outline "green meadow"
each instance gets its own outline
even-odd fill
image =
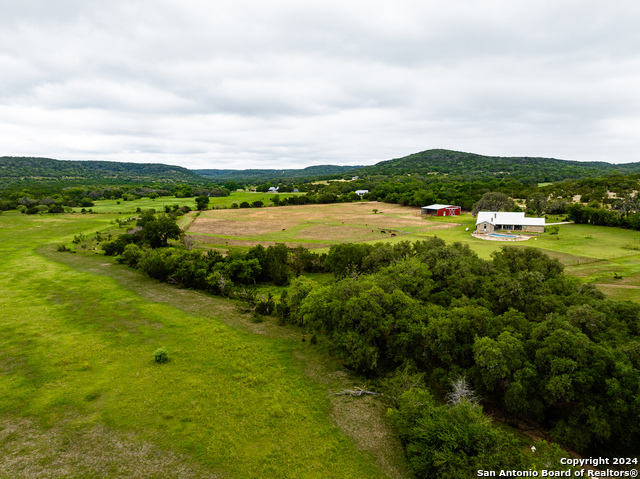
[[[382,405],[373,399],[333,396],[329,393],[360,384],[326,356],[301,340],[301,331],[268,322],[255,324],[236,310],[231,301],[161,284],[98,254],[58,252],[56,246],[82,232],[88,237],[114,228],[110,202],[94,207],[105,214],[25,215],[6,211],[0,219],[0,477],[273,477],[294,478],[405,477],[401,448],[387,423]],[[169,351],[169,363],[157,364],[152,353],[162,346]]]
[[[164,206],[171,206],[175,205],[186,206],[196,209],[196,203],[194,198],[178,198],[170,196],[151,199],[146,197],[131,201],[117,200],[105,200],[95,201],[95,206],[90,209],[96,213],[106,213],[123,214],[136,212],[137,208],[146,209],[152,208],[160,211],[164,209]],[[257,193],[240,191],[236,191],[225,197],[210,197],[209,208],[230,208],[233,202],[239,204],[245,202],[252,203],[256,201],[261,201],[266,205],[272,205],[271,199],[276,195],[283,199],[289,197],[299,195],[304,193]],[[80,212],[83,208],[77,207],[73,211]],[[86,210],[90,208],[84,208]]]
[[[385,416],[384,405],[374,398],[333,397],[330,393],[365,384],[363,379],[347,374],[339,364],[305,340],[301,330],[274,322],[254,323],[228,300],[161,284],[86,248],[75,254],[57,251],[58,244],[70,244],[74,236],[123,232],[113,221],[127,218],[137,209],[172,204],[195,206],[192,199],[160,198],[128,202],[100,201],[92,209],[95,214],[31,215],[5,211],[0,217],[0,477],[238,477],[315,478],[408,477],[400,444]],[[375,241],[414,241],[435,235],[448,241],[466,244],[484,258],[505,245],[538,247],[565,263],[567,272],[595,284],[612,299],[640,300],[640,232],[587,225],[559,225],[558,235],[540,234],[525,242],[484,241],[471,236],[475,221],[469,214],[454,218],[418,218],[425,226],[456,222],[454,227],[432,231],[408,225],[395,237],[384,236]],[[232,203],[259,199],[260,194],[237,192],[226,198],[212,198],[212,206],[228,207]],[[169,351],[169,363],[157,364],[152,353],[162,346]],[[297,226],[282,232],[290,241],[303,241]],[[388,211],[389,221],[401,221],[405,213]],[[280,293],[282,288],[263,286],[259,293]],[[341,228],[344,223],[334,217],[326,226]],[[361,228],[361,218],[344,227]],[[318,274],[313,278],[326,282],[330,275]],[[280,236],[265,232],[264,242]],[[195,213],[180,219],[187,226]],[[381,221],[379,214],[365,217]]]

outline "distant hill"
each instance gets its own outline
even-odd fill
[[[604,162],[586,162],[563,160],[554,158],[485,156],[477,154],[441,149],[432,149],[395,159],[383,161],[371,166],[347,166],[325,165],[313,166],[302,169],[254,169],[240,170],[202,169],[193,171],[206,178],[217,180],[249,180],[266,181],[299,178],[309,179],[343,175],[375,176],[379,175],[390,176],[417,174],[422,176],[433,175],[448,175],[465,178],[492,177],[510,177],[527,183],[561,181],[561,180],[600,176],[616,172],[623,174],[640,173],[640,163],[615,164]]]
[[[74,182],[79,180],[116,181],[135,181],[139,182],[164,180],[177,182],[201,180],[198,175],[183,167],[161,164],[126,163],[106,161],[64,161],[47,158],[13,157],[0,157],[0,180],[4,183],[12,183],[16,181],[59,181]]]
[[[640,163],[613,164],[604,162],[584,162],[563,160],[551,158],[519,157],[502,157],[488,156],[441,149],[432,149],[395,159],[380,162],[372,166],[363,167],[356,173],[360,175],[403,175],[416,173],[421,175],[438,174],[445,174],[472,178],[477,177],[497,176],[501,177],[510,176],[526,182],[537,182],[558,181],[569,178],[579,178],[587,176],[599,176],[614,172],[625,174],[640,173]]]
[[[312,178],[336,175],[341,175],[347,172],[358,169],[363,168],[362,166],[317,165],[301,169],[258,169],[236,170],[214,169],[204,169],[192,170],[203,177],[218,180],[238,180],[242,179],[249,180],[263,180],[280,179],[303,178]]]
[[[485,177],[514,178],[526,183],[545,182],[600,176],[617,172],[621,174],[640,174],[640,163],[615,164],[603,162],[588,162],[570,161],[551,158],[485,156],[476,154],[440,149],[432,149],[368,166],[317,165],[300,169],[249,169],[245,170],[205,169],[192,170],[174,165],[129,163],[105,161],[64,161],[47,158],[9,157],[0,157],[0,190],[5,190],[37,185],[63,185],[160,182],[167,183],[201,183],[205,181],[247,180],[261,182],[294,179],[313,180],[344,176],[404,176],[408,174],[429,175],[449,175],[466,179]]]

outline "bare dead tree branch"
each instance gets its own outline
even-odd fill
[[[384,395],[381,393],[369,391],[368,391],[358,387],[356,387],[352,390],[345,389],[340,392],[331,394],[334,395],[349,395],[353,396],[358,397],[364,394],[365,395]]]

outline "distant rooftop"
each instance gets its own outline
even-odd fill
[[[431,209],[439,209],[443,208],[454,207],[454,205],[436,204],[431,204],[433,205],[425,206],[422,208]]]

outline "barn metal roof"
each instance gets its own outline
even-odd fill
[[[433,205],[425,206],[422,208],[431,209],[439,209],[453,207],[458,207],[453,205],[435,204],[431,204]]]

